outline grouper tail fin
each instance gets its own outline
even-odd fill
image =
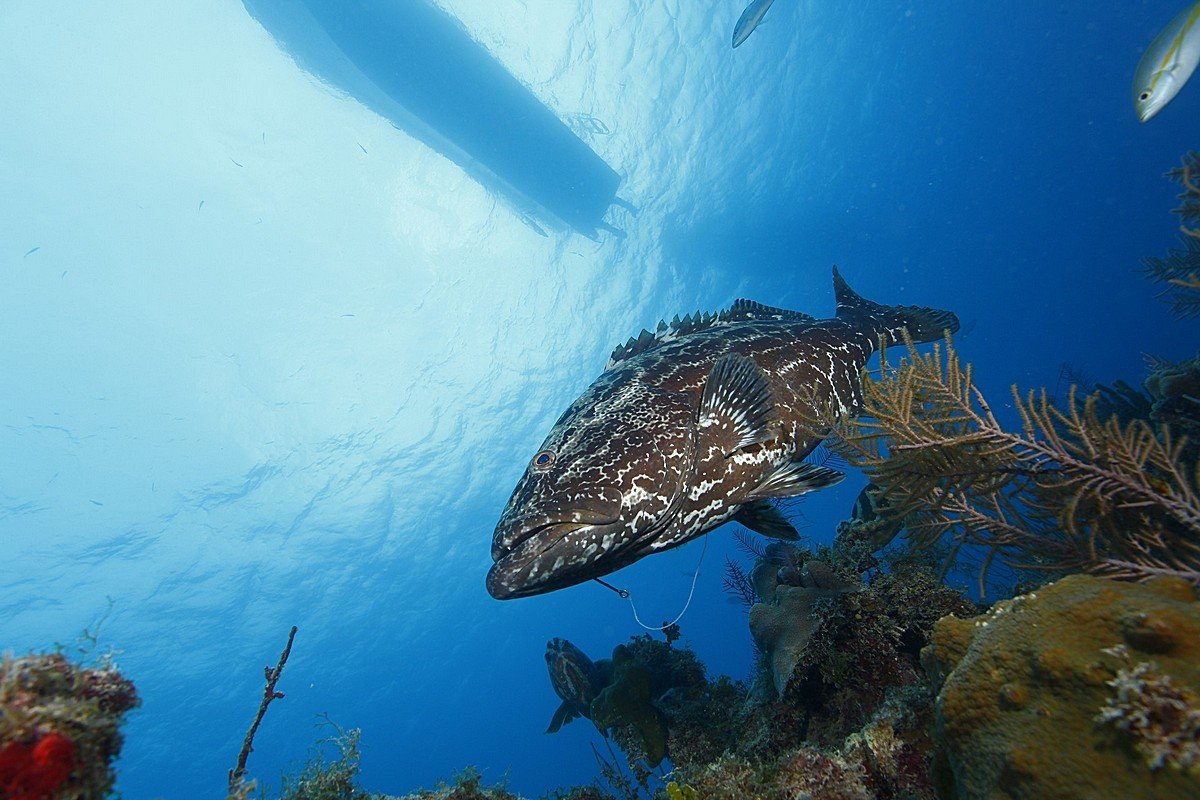
[[[884,336],[887,344],[894,344],[902,339],[902,329],[906,329],[914,342],[921,343],[943,338],[944,334],[958,331],[960,324],[956,315],[950,311],[918,306],[889,306],[876,303],[861,297],[844,281],[835,265],[833,269],[833,279],[836,301],[836,318],[865,328],[875,336]]]

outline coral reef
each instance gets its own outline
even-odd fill
[[[686,767],[677,766],[674,774],[702,798],[790,797],[851,798],[930,800],[934,797],[929,767],[930,741],[927,734],[932,718],[930,696],[919,685],[890,692],[869,722],[835,747],[820,747],[807,742],[768,752],[744,743],[710,762]],[[749,706],[743,714],[752,717],[762,711],[760,706]]]
[[[920,762],[928,748],[908,725],[930,702],[921,690],[920,649],[927,643],[937,620],[948,613],[975,614],[977,607],[940,582],[926,565],[914,560],[905,561],[906,569],[876,572],[867,583],[850,583],[836,564],[841,542],[818,558],[800,550],[792,560],[803,564],[797,576],[795,569],[764,570],[761,563],[753,570],[761,585],[767,572],[780,582],[773,589],[763,586],[763,597],[774,597],[751,611],[751,627],[761,639],[760,675],[753,700],[742,712],[736,753],[769,762],[792,748],[819,747],[832,752],[873,725],[876,731],[891,730],[894,735],[900,719],[912,735],[903,757]],[[857,747],[856,756],[862,762],[874,750]],[[901,754],[894,751],[876,760],[890,761]],[[794,579],[809,586],[788,586],[784,579]],[[789,633],[771,639],[775,626]],[[892,772],[913,772],[913,764]],[[802,638],[801,646],[792,648],[792,640]],[[788,648],[781,657],[779,646]]]
[[[1173,727],[1145,716],[1151,708],[1161,710],[1175,701],[1194,697],[1200,686],[1200,603],[1192,586],[1180,579],[1162,576],[1138,585],[1086,575],[1076,575],[996,605],[984,616],[965,619],[948,617],[936,623],[932,643],[921,654],[931,681],[938,687],[935,736],[939,747],[934,769],[940,797],[956,800],[1009,797],[1061,799],[1085,797],[1168,798],[1200,796],[1200,772],[1195,765],[1153,771],[1147,757],[1148,733],[1159,730],[1159,745],[1177,753],[1189,752],[1186,740],[1197,731],[1186,715]],[[1153,655],[1154,666],[1133,666],[1130,654]],[[1112,655],[1115,642],[1123,646],[1124,658]]]
[[[795,665],[800,659],[810,640],[820,626],[819,602],[833,593],[829,590],[799,586],[778,586],[750,609],[750,626],[756,645],[763,654],[771,676],[771,681],[777,693],[783,694]]]
[[[297,776],[284,776],[280,796],[282,800],[383,800],[382,796],[368,794],[359,787],[357,781],[361,758],[358,748],[361,736],[360,729],[343,730],[327,719],[324,723],[334,728],[336,735],[318,744],[311,753],[308,761]],[[337,750],[337,758],[330,759],[325,756],[323,745],[329,745]]]
[[[631,638],[630,642],[614,649],[613,658],[614,668],[641,672],[648,680],[649,697],[653,702],[653,711],[643,709],[643,725],[618,724],[613,730],[614,739],[628,757],[631,767],[638,771],[637,760],[644,757],[650,765],[656,764],[658,722],[665,737],[665,753],[676,766],[708,762],[733,746],[738,734],[736,717],[746,698],[746,686],[723,677],[709,682],[702,664],[690,649],[677,647],[644,635]],[[646,736],[647,727],[652,736]]]
[[[52,797],[69,797],[81,800],[100,800],[110,793],[115,777],[110,766],[119,754],[123,741],[120,729],[125,713],[140,705],[135,688],[107,657],[91,669],[70,662],[61,652],[14,657],[5,653],[0,664],[0,796],[10,800],[41,800]]]
[[[481,774],[472,768],[468,769],[456,776],[453,783],[443,783],[433,790],[422,790],[396,798],[395,800],[522,800],[519,796],[509,792],[501,785],[487,787],[483,786]],[[572,800],[590,800],[589,796],[576,794],[572,796]],[[376,800],[390,800],[381,796],[376,796]]]
[[[974,614],[978,608],[925,571],[906,575],[895,573],[881,573],[859,592],[845,594],[825,608],[817,634],[794,670],[786,699],[793,707],[803,709],[807,718],[806,741],[823,745],[834,745],[866,723],[886,701],[889,691],[915,685],[921,680],[919,651],[928,642],[936,621],[947,614]]]
[[[501,785],[485,786],[478,770],[468,767],[448,782],[441,782],[434,789],[423,789],[401,796],[371,793],[363,789],[358,782],[361,760],[359,748],[361,733],[359,729],[344,730],[326,718],[323,723],[334,730],[333,735],[315,745],[298,775],[283,777],[279,800],[523,800]],[[609,796],[573,790],[575,794],[560,794],[559,800],[613,800]],[[332,758],[325,754],[330,748],[335,752]]]
[[[933,798],[930,770],[932,697],[923,685],[919,654],[941,615],[977,613],[978,608],[941,583],[931,562],[902,548],[882,560],[887,570],[875,570],[865,584],[858,575],[862,549],[839,538],[834,546],[815,553],[792,544],[775,543],[761,550],[745,581],[757,601],[748,619],[760,651],[759,674],[752,692],[738,685],[722,696],[723,681],[707,682],[708,692],[693,691],[697,709],[708,705],[707,713],[676,717],[669,692],[659,703],[667,714],[674,779],[704,798],[738,797]],[[684,733],[694,739],[705,731],[711,746],[683,750]]]
[[[810,748],[799,748],[785,754],[770,762],[755,762],[736,755],[728,755],[700,770],[688,775],[688,785],[694,787],[697,795],[708,800],[743,800],[747,798],[819,798],[823,800],[874,800],[875,796],[867,787],[861,765],[852,764],[835,754],[829,754]]]
[[[1158,426],[1168,426],[1176,436],[1183,435],[1188,437],[1186,453],[1194,460],[1200,453],[1200,378],[1200,355],[1187,361],[1177,362],[1153,360],[1153,370],[1144,383],[1150,402],[1149,419]]]
[[[840,452],[880,487],[879,513],[905,521],[909,538],[926,547],[945,538],[953,543],[951,556],[974,544],[987,551],[979,570],[980,586],[994,558],[1018,568],[1045,570],[1053,574],[1083,571],[1133,578],[1175,574],[1200,584],[1200,492],[1194,479],[1197,463],[1186,458],[1183,442],[1168,429],[1137,417],[1124,424],[1118,417],[1099,418],[1096,394],[1079,402],[1072,393],[1061,410],[1045,394],[1021,396],[1014,388],[1014,400],[1024,422],[1020,433],[1003,429],[950,344],[923,355],[910,344],[908,356],[893,366],[882,356],[882,378],[863,377],[864,417],[829,419]]]
[[[667,718],[668,750],[672,763],[677,767],[686,767],[711,762],[736,745],[739,733],[738,716],[746,702],[747,690],[744,684],[732,680],[726,676],[720,676],[714,681],[706,681],[701,685],[669,692],[658,701]]]
[[[651,674],[645,666],[637,662],[625,647],[619,645],[614,651],[612,660],[613,670],[612,682],[600,691],[591,705],[592,719],[600,729],[615,728],[628,728],[637,734],[636,747],[626,736],[618,739],[627,753],[639,752],[650,767],[657,766],[667,754],[667,733],[665,717],[653,702]]]

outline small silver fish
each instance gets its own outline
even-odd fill
[[[1153,40],[1137,67],[1133,87],[1133,103],[1140,120],[1144,123],[1153,117],[1173,99],[1190,77],[1200,60],[1200,0],[1183,11]]]
[[[761,22],[774,0],[753,0],[742,13],[734,27],[732,42],[732,47],[736,48],[743,43]]]

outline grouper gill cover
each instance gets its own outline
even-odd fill
[[[842,473],[803,461],[822,439],[810,426],[827,408],[844,415],[859,405],[860,373],[880,342],[894,344],[906,329],[915,342],[928,342],[960,328],[954,313],[921,307],[880,305],[858,296],[833,268],[837,315],[827,321],[742,299],[720,314],[690,316],[641,335],[615,350],[604,372],[559,419],[517,485],[495,530],[487,589],[498,600],[539,594],[604,576],[645,556],[677,547],[732,519],[763,534],[796,539],[795,532],[770,501],[798,495],[841,481]]]

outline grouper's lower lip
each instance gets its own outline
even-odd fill
[[[574,522],[543,525],[531,531],[513,548],[496,559],[487,576],[486,583],[489,594],[498,599],[513,599],[541,594],[578,584],[605,574],[622,565],[617,565],[610,568],[599,563],[606,560],[604,551],[597,551],[593,557],[582,557],[572,552],[567,537],[585,531],[594,536],[617,521],[602,525],[591,525]],[[565,552],[554,552],[560,545]]]

